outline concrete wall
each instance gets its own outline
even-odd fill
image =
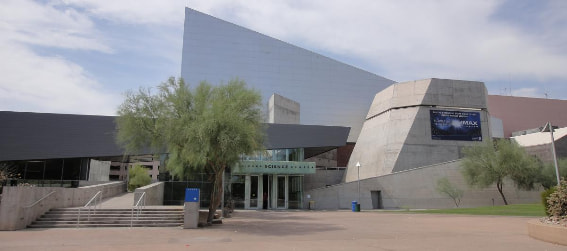
[[[461,151],[463,147],[470,146],[478,142],[450,140],[433,140],[431,132],[430,110],[464,111],[459,108],[480,113],[483,141],[490,138],[488,113],[486,111],[486,89],[481,82],[435,79],[428,79],[395,84],[378,93],[371,106],[357,142],[349,160],[345,181],[350,182],[356,180],[358,171],[356,167],[357,162],[361,162],[360,179],[375,177],[401,171],[453,160],[461,158]]]
[[[100,161],[92,159],[90,161],[89,177],[88,181],[109,181],[110,168],[111,162],[109,161]]]
[[[84,206],[98,191],[102,191],[103,199],[126,192],[126,182],[112,182],[104,184],[75,188],[47,187],[27,187],[23,186],[5,187],[3,189],[2,199],[0,203],[0,230],[16,230],[26,228],[26,226],[43,214],[53,208],[60,208]],[[31,207],[31,205],[54,190],[54,193],[48,197]]]
[[[345,169],[334,168],[334,170],[317,169],[315,174],[306,174],[304,177],[304,191],[319,188],[340,184],[345,172]]]
[[[371,191],[381,191],[383,208],[419,208],[423,209],[438,208],[451,208],[455,207],[452,199],[437,192],[436,187],[437,180],[447,176],[451,183],[465,191],[462,200],[460,207],[473,207],[495,205],[503,205],[503,201],[495,186],[484,189],[473,189],[468,187],[461,173],[460,160],[459,160],[401,172],[362,180],[360,182],[360,200],[362,209],[372,209]],[[305,201],[314,200],[316,205],[316,209],[350,209],[352,200],[358,200],[358,183],[354,181],[333,186],[305,191]],[[540,199],[540,191],[520,191],[515,188],[512,181],[505,181],[504,193],[509,203],[538,203]],[[308,194],[312,199],[306,199]]]
[[[159,205],[159,206],[163,205],[164,193],[164,183],[162,182],[159,182],[151,184],[141,187],[134,190],[135,194],[133,204],[134,206],[137,202],[142,193],[144,192],[146,193],[145,197],[145,205]]]
[[[332,167],[332,168],[337,167],[337,149],[332,149],[334,150],[331,150],[304,160],[306,162],[315,162],[316,167],[320,168],[321,167],[325,167],[329,168]]]
[[[270,98],[268,102],[268,123],[291,124],[300,124],[300,104],[297,102],[277,94],[273,94]]]

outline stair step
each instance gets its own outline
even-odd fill
[[[30,228],[74,228],[81,227],[79,228],[94,227],[131,227],[130,223],[118,224],[114,223],[110,224],[101,224],[97,223],[91,224],[84,224],[82,223],[78,225],[76,224],[55,224],[37,225],[33,224],[28,226]],[[135,223],[131,226],[134,227],[179,227],[183,225],[183,222],[179,223],[150,223],[152,224],[141,223],[141,224],[134,222]]]
[[[175,227],[182,226],[184,217],[182,208],[145,208],[140,210],[124,209],[103,209],[89,210],[85,209],[75,208],[58,208],[50,210],[30,224],[28,227],[33,228],[62,228],[85,227]],[[77,219],[79,215],[80,210],[80,217],[79,224],[77,224]],[[134,219],[132,222],[132,213],[134,213]]]

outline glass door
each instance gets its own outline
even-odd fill
[[[278,176],[277,179],[277,208],[280,209],[286,209],[287,207],[287,187],[286,176]]]
[[[257,176],[251,176],[250,198],[250,207],[251,209],[255,209],[258,208],[258,201],[259,181],[259,177]]]
[[[303,190],[302,186],[303,184],[303,177],[301,176],[289,176],[288,179],[288,195],[289,193],[288,208],[291,209],[301,209],[303,204],[302,200],[303,194],[302,196]]]

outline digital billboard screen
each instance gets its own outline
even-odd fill
[[[430,110],[431,131],[433,140],[449,140],[472,141],[482,141],[482,136],[480,112],[461,111],[433,110]]]

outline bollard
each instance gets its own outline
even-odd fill
[[[194,229],[198,227],[199,218],[200,200],[199,202],[200,190],[197,188],[186,188],[185,196],[184,211],[184,229]]]

